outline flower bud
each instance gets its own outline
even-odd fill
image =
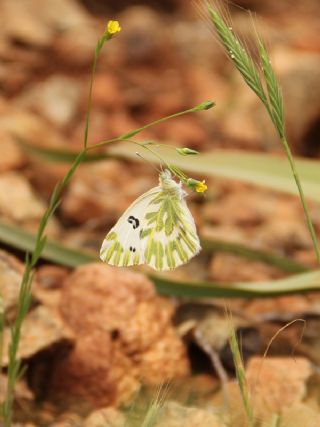
[[[115,20],[110,20],[107,25],[105,33],[106,33],[111,36],[121,31],[121,28],[119,22]]]
[[[201,181],[196,180],[192,178],[189,178],[187,181],[187,186],[193,190],[191,191],[199,192],[197,193],[202,193],[206,191],[208,187],[207,186],[205,183],[205,180]]]
[[[176,148],[176,151],[181,155],[185,156],[190,155],[194,155],[199,154],[199,152],[195,150],[185,147],[186,148]]]

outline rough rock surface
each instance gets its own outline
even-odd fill
[[[0,217],[6,221],[22,225],[27,228],[33,231],[37,230],[39,222],[45,211],[45,205],[43,201],[38,198],[26,178],[17,172],[11,171],[0,175]],[[57,221],[53,218],[49,222],[47,229],[47,233],[52,236],[58,234],[59,228]]]
[[[109,408],[104,408],[97,410],[93,412],[84,420],[83,427],[124,427],[126,423],[125,417],[122,413],[111,407],[107,407]]]
[[[148,177],[137,177],[136,170],[124,170],[121,162],[114,160],[110,160],[91,165],[85,165],[73,179],[66,193],[61,206],[61,211],[65,219],[80,224],[84,223],[91,219],[98,219],[109,225],[113,224],[134,199],[144,192],[150,189],[152,185]],[[158,185],[155,181],[153,184]]]
[[[71,330],[63,324],[59,315],[53,310],[51,310],[43,306],[38,306],[29,312],[26,317],[22,326],[18,354],[19,359],[29,359],[41,351],[47,351],[54,347],[58,350],[58,345],[64,348],[71,345],[73,337]],[[11,327],[5,327],[3,334],[3,353],[2,362],[3,366],[7,366],[8,362],[8,349],[11,336]]]
[[[268,358],[254,357],[250,359],[246,371],[246,377],[254,397],[254,406],[256,413],[262,416],[273,412],[277,413],[286,408],[301,401],[305,397],[306,391],[306,382],[312,372],[310,363],[307,359],[300,357],[296,358],[288,357],[283,358],[279,357]]]
[[[2,301],[2,309],[4,313],[6,320],[12,320],[15,315],[15,309],[18,299],[23,271],[23,265],[18,259],[13,256],[2,250],[0,252],[0,293]]]
[[[189,427],[195,427],[199,426],[204,427],[221,427],[226,426],[213,411],[206,410],[198,408],[189,407],[185,407],[178,404],[174,402],[169,402],[162,410],[159,418],[155,424],[155,427],[176,427],[180,426]]]
[[[158,297],[149,280],[140,274],[107,266],[103,264],[90,264],[78,268],[65,281],[61,296],[60,312],[65,322],[74,332],[77,338],[75,347],[69,355],[56,363],[51,388],[53,395],[81,397],[96,406],[117,405],[126,400],[139,388],[141,382],[148,384],[159,384],[176,377],[182,376],[188,373],[189,367],[185,349],[170,323],[173,312],[172,304],[168,300]]]

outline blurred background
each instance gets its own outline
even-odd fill
[[[109,19],[118,19],[122,27],[121,33],[105,46],[98,66],[94,87],[89,144],[117,136],[158,118],[193,106],[207,99],[215,100],[217,106],[209,111],[185,116],[164,123],[145,132],[140,139],[150,139],[183,147],[187,146],[204,152],[219,148],[274,153],[282,153],[282,148],[266,113],[256,97],[246,86],[217,41],[212,26],[201,9],[201,2],[174,0],[140,2],[136,1],[60,0],[51,1],[31,0],[1,0],[0,63],[0,129],[2,153],[0,160],[1,214],[4,218],[31,230],[35,229],[54,185],[67,169],[68,165],[29,158],[17,143],[18,139],[28,146],[77,151],[82,145],[90,74],[95,45]],[[229,5],[233,26],[249,48],[254,47],[252,19],[245,9],[249,8],[256,20],[255,25],[268,47],[272,62],[283,88],[289,141],[295,154],[310,157],[319,156],[320,110],[319,2],[315,0],[300,2],[269,0],[265,2],[242,0]],[[314,259],[299,200],[236,182],[217,179],[209,181],[209,189],[205,198],[191,195],[189,201],[201,235],[250,244],[254,247],[271,249],[280,254],[293,256],[313,265]],[[87,164],[81,167],[68,188],[58,213],[58,219],[53,220],[49,228],[49,236],[78,247],[97,250],[102,237],[132,200],[156,183],[157,178],[152,167],[118,160],[110,160]],[[258,271],[240,267],[246,261],[221,254],[204,260],[210,267],[203,270],[202,277],[227,281],[279,277],[282,273],[267,265],[257,266]],[[226,257],[236,265],[231,274],[224,266]],[[314,208],[315,222],[318,210]]]
[[[210,98],[217,103],[213,109],[167,121],[139,135],[138,140],[152,140],[180,147],[189,147],[205,153],[217,149],[283,155],[283,151],[269,118],[256,97],[245,84],[217,41],[212,25],[201,8],[201,3],[183,0],[141,1],[109,0],[0,0],[0,220],[35,233],[55,184],[66,172],[71,164],[57,160],[51,151],[77,153],[82,147],[91,69],[95,45],[110,18],[119,20],[123,30],[105,46],[99,61],[94,85],[89,145],[115,137],[149,122],[191,107]],[[98,406],[122,403],[137,388],[142,374],[157,383],[188,372],[193,357],[204,371],[212,370],[204,345],[193,339],[202,350],[192,348],[187,358],[182,342],[178,342],[170,322],[176,307],[160,300],[145,277],[105,267],[101,264],[80,267],[75,273],[58,265],[42,265],[38,268],[33,294],[34,301],[27,329],[33,333],[23,340],[23,358],[28,361],[28,385],[41,399],[48,391],[47,375],[57,358],[57,375],[52,380],[64,395],[73,393]],[[289,0],[237,0],[228,5],[232,26],[255,56],[251,11],[257,30],[265,42],[283,90],[289,143],[295,155],[316,159],[320,157],[320,0],[293,1]],[[202,239],[241,245],[291,259],[300,269],[317,267],[299,198],[238,181],[200,176],[194,178],[207,179],[208,189],[205,196],[190,194],[187,199]],[[65,191],[62,202],[48,228],[48,238],[97,256],[103,237],[133,200],[156,184],[159,177],[150,164],[116,158],[82,164]],[[314,317],[300,353],[319,365],[319,297],[316,293],[261,300],[236,299],[229,302],[236,314],[235,327],[245,329],[241,343],[245,358],[263,352],[271,338],[285,323],[300,315]],[[174,278],[215,281],[220,283],[261,281],[287,277],[289,271],[248,257],[240,257],[227,250],[204,251],[187,265],[169,274]],[[229,331],[222,300],[209,300],[205,308],[194,303],[182,309],[181,319],[201,319],[209,312],[214,325],[206,336],[213,342],[225,368],[232,370],[233,363],[227,345]],[[19,244],[9,247],[2,244],[1,275],[8,277],[7,334],[18,296],[22,262],[11,257],[12,253],[20,255]],[[272,348],[273,354],[290,355],[300,340],[301,329],[299,325]],[[287,393],[280,388],[288,379],[286,361],[276,384],[280,402]],[[320,204],[310,203],[311,216],[320,235]],[[52,406],[43,411],[41,425],[55,425]],[[101,328],[117,321],[121,325],[100,336]],[[308,372],[300,378],[303,383],[310,371],[290,366],[291,372]],[[61,355],[76,342],[76,350],[68,354],[67,363]],[[220,388],[220,382],[212,374],[208,385]],[[119,314],[113,310],[129,303],[130,307]],[[76,339],[61,324],[61,318],[74,332]],[[28,392],[21,390],[23,398],[34,399]],[[218,329],[224,332],[223,339],[215,334]],[[40,147],[43,156],[34,155]],[[169,335],[161,334],[166,327]]]

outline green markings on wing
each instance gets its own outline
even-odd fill
[[[111,245],[106,251],[103,255],[104,257],[104,261],[108,263],[112,262],[112,264],[117,265],[119,265],[121,258],[122,255],[124,251],[119,241],[114,241]]]
[[[124,254],[122,263],[124,267],[125,266],[128,266],[130,262],[131,254],[131,253],[128,249]]]
[[[188,260],[188,256],[184,249],[179,241],[170,241],[166,246],[165,250],[167,261],[168,267],[171,268],[175,268],[177,264],[175,258],[175,252],[177,253],[178,257],[181,261],[182,263],[186,263]]]
[[[151,238],[148,242],[147,245],[145,252],[145,262],[150,265],[153,258],[155,256],[155,260],[154,264],[156,269],[158,270],[162,270],[163,268],[163,262],[164,252],[162,243]]]
[[[154,265],[157,270],[162,270],[164,266],[164,256],[170,269],[176,268],[176,266],[187,262],[190,257],[179,240],[173,240],[164,245],[159,241],[157,241],[152,238],[148,241],[145,252],[145,262],[148,264],[153,264],[153,257],[154,259]],[[191,253],[194,254],[195,250]],[[178,259],[181,262],[177,262]],[[165,249],[164,251],[163,246]]]
[[[181,228],[180,231],[178,238],[178,239],[181,243],[182,240],[188,248],[192,253],[195,253],[197,249],[197,247],[190,237],[195,238],[192,232],[192,235],[191,233],[187,234],[183,228]]]
[[[105,241],[113,241],[111,245],[106,248],[102,250],[101,257],[106,263],[117,266],[124,266],[135,265],[140,264],[140,256],[138,252],[134,253],[127,249],[125,250],[118,240],[117,233],[115,232],[111,232],[106,236]]]
[[[166,202],[166,209],[167,217],[165,221],[165,234],[168,236],[172,234],[175,226],[177,224],[178,220],[177,212],[179,211],[179,205],[176,198],[172,199],[168,199]]]
[[[113,231],[109,233],[108,234],[105,239],[105,240],[109,241],[110,240],[115,240],[117,237],[117,233]]]
[[[183,263],[185,263],[187,262],[189,258],[188,255],[182,246],[180,241],[178,240],[173,242],[174,244],[174,249],[177,253],[180,259]]]
[[[178,213],[183,218],[183,211],[179,205],[179,201],[178,198],[168,194],[168,195],[161,193],[155,197],[150,204],[151,205],[161,203],[161,206],[156,211],[152,212],[148,212],[145,217],[147,221],[147,226],[150,227],[142,231],[141,238],[146,237],[150,232],[145,230],[152,230],[151,226],[155,232],[161,232],[163,229],[167,237],[173,233],[175,227],[179,221]]]
[[[142,229],[140,232],[140,238],[141,240],[148,236],[152,233],[152,228],[145,228],[147,229]]]
[[[171,270],[181,264],[186,263],[198,250],[197,237],[194,232],[188,221],[185,220],[186,213],[178,198],[171,194],[167,194],[162,192],[155,197],[151,202],[149,206],[155,205],[155,211],[149,212],[145,214],[146,223],[145,228],[140,231],[140,240],[147,239],[144,256],[147,264],[153,264],[156,269],[160,270],[164,268],[165,262]],[[164,243],[160,241],[157,234],[163,232],[162,236],[166,238]]]

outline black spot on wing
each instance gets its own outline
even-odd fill
[[[140,223],[139,219],[134,217],[135,216],[130,215],[132,216],[129,216],[128,221],[131,225],[132,223],[133,229],[134,229],[138,228],[140,224]]]

